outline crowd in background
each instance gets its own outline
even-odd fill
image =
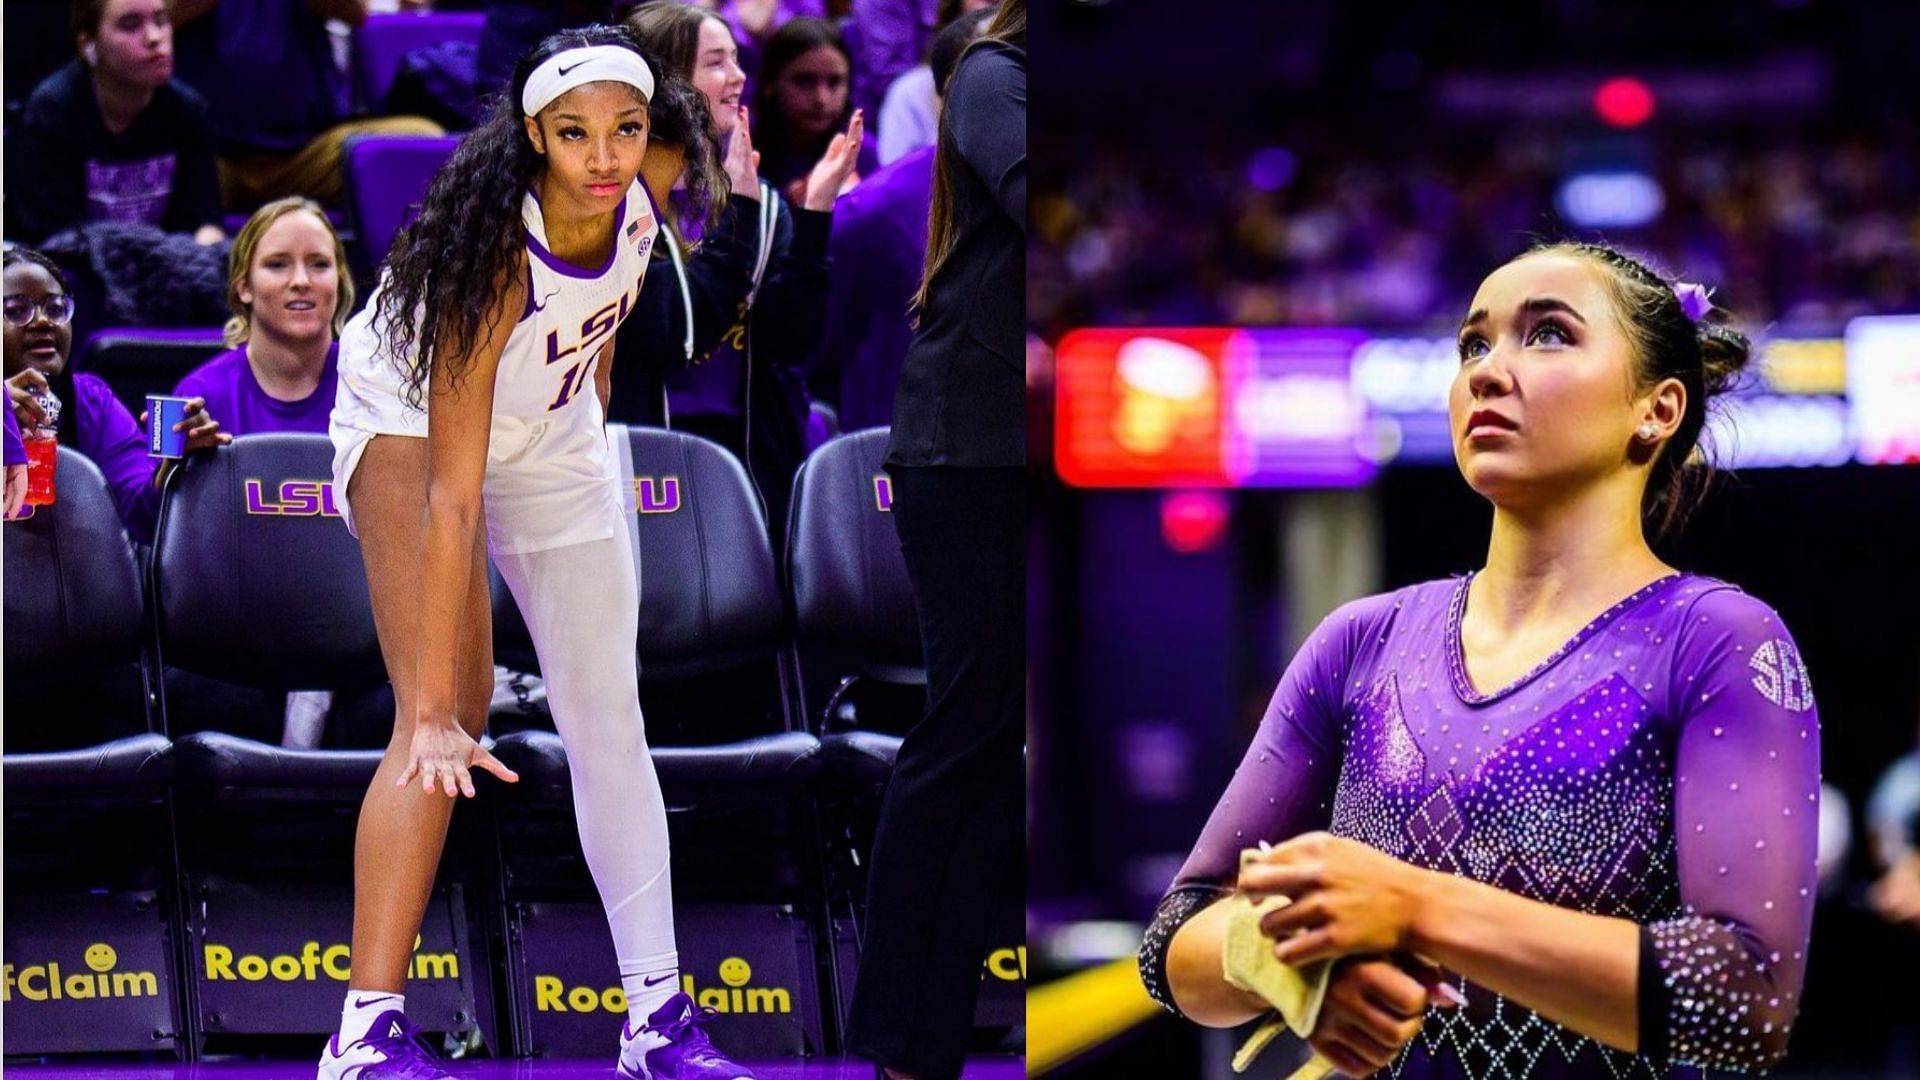
[[[1367,146],[1364,138],[1285,146],[1240,144],[1190,151],[1179,168],[1139,170],[1124,139],[1093,136],[1061,153],[1089,165],[1069,172],[1044,170],[1034,198],[1032,324],[1050,338],[1077,324],[1332,325],[1449,331],[1466,298],[1464,285],[1537,239],[1576,231],[1556,205],[1557,190],[1570,173],[1564,129],[1518,126],[1424,151]],[[1645,251],[1689,280],[1715,283],[1722,297],[1752,323],[1837,328],[1853,315],[1920,308],[1920,140],[1911,128],[1758,141],[1719,137],[1712,131],[1678,131],[1650,157],[1665,208],[1644,226],[1595,229],[1611,242]]]

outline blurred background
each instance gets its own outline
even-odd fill
[[[1110,0],[1037,6],[1029,305],[1034,477],[1029,638],[1032,678],[1028,936],[1032,959],[1030,1071],[1061,1076],[1225,1074],[1237,1036],[1196,1031],[1149,1004],[1131,971],[1140,932],[1228,778],[1293,650],[1324,614],[1347,599],[1476,568],[1484,557],[1491,512],[1455,472],[1444,417],[1455,329],[1480,278],[1539,238],[1598,238],[1645,253],[1670,273],[1707,284],[1756,339],[1756,362],[1709,435],[1730,476],[1663,557],[1683,568],[1728,579],[1781,610],[1806,655],[1824,722],[1823,886],[1804,1007],[1782,1076],[1920,1076],[1920,859],[1914,855],[1920,713],[1920,233],[1920,6],[1837,2],[1394,5],[1206,0],[1168,6]],[[1860,985],[1867,958],[1896,974]]]

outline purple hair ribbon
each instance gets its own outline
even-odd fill
[[[1713,307],[1710,288],[1694,283],[1676,282],[1673,287],[1674,293],[1683,311],[1690,320],[1696,323],[1700,322]]]

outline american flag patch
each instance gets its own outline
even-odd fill
[[[625,232],[626,238],[631,239],[639,232],[641,225],[641,221],[635,220],[627,225]]]

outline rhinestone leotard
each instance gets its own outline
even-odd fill
[[[1165,950],[1179,926],[1231,887],[1239,850],[1325,828],[1422,867],[1469,877],[1536,900],[1641,924],[1643,973],[1657,974],[1642,1010],[1642,1044],[1664,1052],[1628,1055],[1581,1036],[1477,985],[1464,983],[1465,1008],[1430,1011],[1421,1032],[1386,1071],[1396,1077],[1606,1078],[1696,1076],[1699,1068],[1757,1070],[1780,1059],[1799,1003],[1813,903],[1818,806],[1818,721],[1800,653],[1774,610],[1722,581],[1679,573],[1656,581],[1605,611],[1532,671],[1490,694],[1476,691],[1466,674],[1458,633],[1470,578],[1430,582],[1348,604],[1325,619],[1290,665],[1244,758],[1148,930],[1141,952],[1142,978],[1160,1004],[1174,1008],[1165,975]]]

